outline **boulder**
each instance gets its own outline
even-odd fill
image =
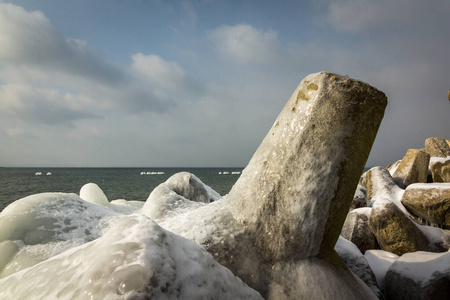
[[[370,229],[369,223],[369,219],[371,214],[371,208],[359,208],[350,212],[347,216],[342,229],[341,234],[344,238],[356,245],[359,250],[363,253],[367,250],[372,249],[379,249],[376,239],[374,235]]]
[[[404,188],[413,183],[419,183],[417,182],[425,183],[427,182],[428,172],[428,167],[430,158],[429,154],[423,151],[415,149],[409,149],[406,154],[403,158],[398,166],[392,176],[395,182],[402,182],[400,187]]]
[[[427,184],[415,184],[408,186],[403,196],[402,201],[405,207],[411,211],[415,215],[426,220],[433,225],[441,227],[450,227],[450,183],[429,183]]]
[[[428,240],[424,234],[414,222],[395,204],[391,200],[381,198],[376,200],[373,205],[370,217],[370,227],[378,242],[381,248],[386,251],[401,255],[408,252],[412,252],[422,250],[426,250],[428,246]]]
[[[374,198],[385,198],[394,201],[401,198],[403,191],[394,181],[388,170],[384,168],[380,167],[374,167],[366,172],[366,190],[367,206],[371,206]]]
[[[446,300],[450,299],[450,252],[440,253],[419,252],[409,253],[403,255],[392,264],[386,274],[385,280],[386,284],[385,291],[387,299],[400,299],[423,300]]]
[[[450,147],[448,143],[444,139],[437,137],[432,137],[425,140],[425,150],[430,156],[439,157],[445,157],[450,156]]]
[[[365,207],[366,205],[366,188],[363,186],[359,184],[358,185],[354,195],[353,200],[350,207],[350,211],[358,208]]]
[[[380,300],[384,298],[378,286],[376,278],[366,259],[359,249],[351,242],[340,236],[335,246],[335,249],[338,254],[344,261],[351,271],[361,279],[373,292]]]
[[[342,76],[325,72],[308,75],[299,85],[229,194],[221,200],[187,212],[162,222],[161,226],[197,242],[203,246],[222,264],[230,269],[246,283],[257,290],[267,299],[376,299],[371,291],[359,283],[336,253],[334,248],[382,118],[387,101],[383,93],[364,83]]]
[[[399,256],[393,253],[387,251],[381,250],[367,250],[364,255],[376,278],[378,286],[379,286],[380,290],[384,292],[385,288],[385,276],[387,272],[390,267],[399,257]]]
[[[446,159],[444,160],[438,161],[432,164],[430,164],[430,169],[432,176],[433,182],[445,182],[450,183],[450,159]]]

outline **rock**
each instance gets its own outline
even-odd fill
[[[450,252],[442,253],[416,252],[405,254],[395,261],[386,273],[386,285],[385,292],[388,299],[435,300],[446,300],[450,299]]]
[[[402,202],[406,208],[407,208],[415,215],[426,220],[430,223],[440,227],[450,227],[450,183],[429,183],[427,184],[415,184],[408,186],[402,198]]]
[[[430,169],[432,176],[433,182],[437,182],[437,183],[441,182],[445,182],[450,183],[450,159],[446,158],[446,159],[439,161],[434,162],[436,163],[430,164]]]
[[[369,220],[372,208],[359,208],[350,212],[347,216],[342,229],[341,234],[344,238],[356,245],[359,250],[363,253],[367,250],[372,249],[379,249],[376,239],[370,228],[369,224]]]
[[[399,257],[399,256],[393,253],[387,251],[381,250],[367,250],[364,255],[376,278],[378,286],[379,286],[380,290],[384,292],[385,288],[385,277],[386,273],[390,267]]]
[[[80,190],[80,198],[86,201],[96,204],[104,206],[108,206],[109,204],[107,197],[97,184],[93,183],[88,183],[83,186]]]
[[[390,199],[391,201],[395,201],[395,199],[401,199],[403,191],[394,181],[388,170],[384,168],[380,167],[374,167],[366,172],[366,190],[367,206],[371,206],[371,203],[375,197],[382,198]]]
[[[415,149],[409,149],[406,154],[403,158],[395,171],[392,176],[395,182],[401,182],[402,185],[400,187],[404,188],[413,183],[426,183],[427,181],[429,160],[430,160],[430,155],[423,151]]]
[[[448,139],[445,140],[446,142],[449,146],[450,148],[450,140]]]
[[[193,174],[186,172],[180,172],[172,176],[165,182],[156,187],[152,192],[142,208],[142,213],[154,220],[160,222],[170,217],[173,217],[189,210],[197,208],[216,200],[220,199],[220,195],[202,182]]]
[[[373,205],[370,217],[370,227],[378,242],[381,248],[386,251],[401,255],[405,253],[423,250],[426,250],[428,246],[428,240],[424,234],[414,222],[409,217],[405,215],[399,207],[390,200],[380,198],[382,199],[377,199]]]
[[[430,156],[439,157],[445,157],[450,156],[450,147],[448,143],[444,139],[437,137],[434,137],[426,139],[425,144],[425,150]]]
[[[335,246],[335,249],[338,254],[344,261],[351,271],[361,279],[372,291],[380,300],[384,298],[378,286],[376,278],[366,259],[359,249],[351,242],[340,236]]]
[[[358,208],[365,207],[366,205],[366,188],[363,186],[358,184],[357,188],[354,195],[353,200],[350,207],[350,211]]]
[[[241,176],[228,195],[223,199],[162,222],[161,226],[200,243],[222,264],[229,268],[246,283],[257,290],[267,299],[301,298],[308,299],[370,299],[375,296],[368,290],[361,287],[334,250],[335,245],[382,118],[387,101],[384,94],[364,83],[331,73],[322,72],[308,76],[300,83]]]
[[[210,254],[198,245],[163,229],[151,220],[143,215],[134,214],[120,218],[104,235],[88,244],[79,246],[25,270],[14,274],[0,281],[0,299],[230,299],[263,299],[260,294],[246,285],[229,270],[217,263]]]

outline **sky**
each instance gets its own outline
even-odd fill
[[[401,0],[269,1],[183,0],[179,1],[145,0],[114,1],[96,0],[40,0],[0,1],[0,166],[101,167],[245,167],[294,90],[306,75],[321,71],[329,71],[365,81],[388,95],[388,106],[366,166],[385,166],[402,158],[409,148],[423,148],[425,139],[434,136],[450,139],[450,103],[446,96],[450,86],[450,0]]]

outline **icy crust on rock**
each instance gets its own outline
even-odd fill
[[[83,186],[80,190],[80,198],[86,201],[96,204],[104,206],[108,206],[109,204],[107,197],[97,184],[93,183],[88,183]]]
[[[172,176],[165,182],[161,184],[153,190],[142,208],[142,213],[154,220],[160,222],[164,220],[193,209],[198,208],[206,204],[220,199],[222,197],[210,187],[204,184],[201,180],[191,173],[185,172],[180,172]]]
[[[13,242],[16,252],[12,255],[10,250],[5,252],[0,252],[0,261],[5,261],[5,265],[0,265],[0,277],[4,277],[20,270],[26,268],[75,246],[91,241],[101,236],[102,232],[113,220],[116,214],[106,207],[97,205],[83,200],[75,194],[55,193],[43,193],[29,196],[14,202],[4,209],[0,214],[0,241],[10,248]]]
[[[438,162],[443,163],[448,162],[446,161],[450,161],[450,156],[444,157],[446,158],[442,157],[432,157],[434,156],[430,157],[429,165],[429,169],[431,169],[432,165]]]
[[[124,216],[102,236],[96,240],[65,252],[30,268],[0,280],[0,299],[231,299],[262,299],[259,293],[250,288],[230,271],[219,264],[201,247],[187,240],[165,230],[143,215]]]
[[[367,250],[364,255],[372,270],[376,278],[380,290],[384,290],[385,283],[384,280],[386,273],[390,267],[399,257],[399,256],[393,253],[387,251],[381,250]]]

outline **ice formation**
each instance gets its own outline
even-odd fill
[[[39,264],[0,280],[0,299],[231,299],[263,299],[260,295],[232,274],[232,272],[219,264],[201,247],[190,241],[164,230],[144,215],[132,215],[120,218],[102,237],[53,257]]]

